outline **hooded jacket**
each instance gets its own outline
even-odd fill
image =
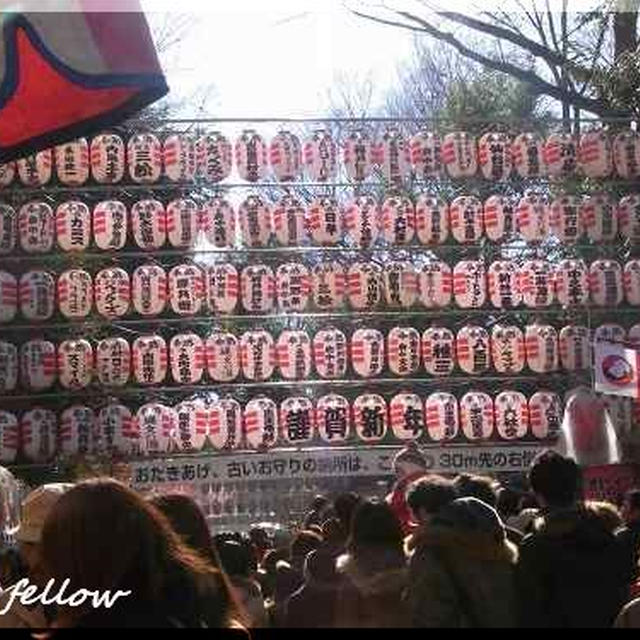
[[[612,533],[598,516],[582,505],[551,511],[536,520],[533,532],[525,537],[520,547],[520,560],[517,571],[517,587],[519,596],[521,625],[528,627],[557,627],[564,628],[587,627],[610,627],[628,596],[628,555],[618,531]]]

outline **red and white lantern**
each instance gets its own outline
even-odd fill
[[[167,226],[167,233],[169,242],[173,247],[180,248],[190,248],[195,246],[198,239],[199,225],[199,213],[197,204],[190,198],[182,198],[171,201],[167,206],[166,212]]]
[[[475,138],[471,135],[465,132],[453,132],[445,135],[443,140],[442,149],[442,158],[445,166],[450,177],[455,179],[474,176],[478,168],[478,163]]]
[[[493,241],[500,241],[512,237],[516,229],[516,207],[512,198],[507,196],[499,195],[492,195],[484,202],[483,209],[483,217],[484,225],[487,237]]]
[[[483,327],[466,325],[457,332],[456,339],[456,356],[460,369],[466,373],[478,375],[487,371],[490,365],[490,348],[489,335]]]
[[[235,213],[232,207],[227,200],[219,196],[214,196],[205,202],[199,213],[199,228],[204,232],[207,242],[217,247],[230,247],[235,244],[236,234],[236,222]]]
[[[139,407],[135,417],[135,421],[139,435],[139,443],[143,454],[150,455],[162,454],[169,451],[171,441],[177,425],[177,418],[174,409],[157,402],[152,402]]]
[[[526,397],[521,392],[508,390],[500,393],[496,396],[494,401],[495,421],[496,430],[501,438],[507,440],[511,440],[523,438],[527,433],[528,429],[529,417],[528,402]]]
[[[520,277],[518,267],[514,262],[506,260],[500,260],[492,263],[489,268],[487,278],[488,288],[491,304],[496,308],[511,308],[519,306],[522,301],[522,296],[520,288]]]
[[[318,309],[325,310],[337,309],[343,306],[346,283],[346,276],[344,268],[339,262],[323,262],[314,266],[312,272],[312,283],[313,303]]]
[[[583,370],[590,367],[591,359],[591,347],[589,337],[589,330],[586,326],[572,325],[567,325],[560,330],[559,337],[559,348],[562,367],[566,370],[570,371]]]
[[[204,299],[204,278],[201,269],[195,265],[183,264],[175,267],[169,272],[168,281],[169,299],[173,312],[179,315],[193,315],[200,312]]]
[[[399,197],[391,196],[386,199],[382,206],[382,234],[385,241],[390,244],[397,245],[405,245],[410,244],[414,237],[415,229],[415,213],[413,205],[410,199],[406,197]]]
[[[596,260],[590,265],[589,274],[589,283],[593,303],[597,306],[606,307],[612,307],[620,305],[623,300],[623,279],[621,266],[617,261],[609,260]]]
[[[53,277],[49,272],[37,270],[24,273],[20,278],[19,287],[20,308],[24,319],[38,321],[47,320],[51,318],[55,310],[55,293],[56,285]]]
[[[618,207],[619,226],[622,236],[629,239],[634,242],[640,241],[640,194],[632,194],[624,197],[620,200]]]
[[[571,307],[582,306],[588,304],[589,296],[589,273],[587,265],[581,260],[574,260],[569,259],[560,261],[557,266],[555,273],[555,288],[558,301],[563,307]]]
[[[18,295],[18,283],[15,277],[11,274],[5,271],[0,271],[0,323],[4,323],[12,321],[17,313]]]
[[[315,413],[312,401],[304,397],[291,397],[284,400],[280,406],[280,429],[283,442],[290,444],[307,443],[313,440],[315,436]]]
[[[376,201],[372,196],[359,196],[346,205],[344,212],[344,221],[350,243],[359,248],[370,248],[375,244],[380,232],[380,211]]]
[[[343,143],[343,162],[349,181],[360,182],[366,179],[371,171],[374,160],[375,151],[372,143],[367,133],[361,130],[355,130],[348,133]]]
[[[94,242],[99,249],[106,250],[122,249],[126,245],[128,224],[127,217],[127,210],[125,206],[122,202],[115,200],[105,200],[97,204],[93,211],[93,226]]]
[[[445,242],[449,235],[449,229],[450,225],[449,216],[449,208],[446,201],[434,195],[425,194],[418,197],[415,209],[417,236],[422,245],[441,244]]]
[[[523,178],[535,178],[540,177],[546,174],[546,169],[544,155],[544,142],[540,137],[533,133],[526,132],[517,135],[513,143],[512,148],[513,164],[518,174]]]
[[[534,194],[526,194],[519,201],[516,212],[516,217],[518,230],[525,241],[530,242],[540,241],[546,239],[549,233],[549,209],[546,199],[542,196]]]
[[[235,144],[235,156],[236,166],[241,179],[251,182],[256,182],[262,179],[266,175],[267,167],[267,147],[263,138],[255,130],[245,130]]]
[[[239,376],[240,370],[240,351],[237,337],[232,333],[220,331],[215,331],[210,334],[206,340],[205,346],[206,360],[209,377],[216,382],[229,382],[234,380]]]
[[[388,363],[389,369],[394,375],[403,376],[412,375],[418,372],[420,366],[421,344],[420,335],[416,329],[412,327],[394,327],[389,332],[387,337]]]
[[[357,310],[372,310],[381,302],[382,284],[381,269],[377,264],[371,263],[357,262],[350,265],[347,275],[349,302],[352,307]]]
[[[137,201],[131,208],[131,223],[135,242],[141,248],[146,250],[159,249],[166,243],[166,212],[164,206],[160,201],[151,199]]]
[[[578,165],[582,173],[589,178],[607,178],[611,173],[613,168],[612,147],[608,134],[602,130],[595,130],[584,133],[580,136],[578,152]]]
[[[38,201],[32,201],[22,206],[19,211],[18,220],[18,226],[20,245],[23,250],[28,253],[44,253],[48,252],[52,249],[54,240],[55,232],[54,215],[52,209],[47,203]]]
[[[0,461],[4,464],[10,464],[14,462],[17,456],[19,440],[19,432],[18,421],[15,415],[6,411],[0,410]]]
[[[222,181],[230,175],[232,167],[232,149],[231,144],[227,138],[219,132],[211,132],[197,139],[196,148],[196,160],[198,174],[207,181],[217,183]]]
[[[17,216],[15,211],[11,205],[0,203],[0,255],[11,253],[15,247],[17,242]]]
[[[245,310],[251,312],[260,312],[264,313],[272,310],[274,305],[275,281],[274,275],[272,270],[269,266],[262,264],[255,264],[244,267],[241,276],[241,281],[242,303]]]
[[[296,197],[291,195],[285,195],[280,200],[275,207],[273,211],[273,222],[275,234],[278,244],[282,246],[300,246],[306,243],[308,238],[307,234],[304,203]]]
[[[240,353],[242,370],[244,377],[248,380],[263,381],[268,379],[273,375],[276,359],[276,354],[274,341],[272,336],[266,330],[260,329],[245,332],[241,337],[240,342]]]
[[[93,453],[93,438],[96,428],[96,416],[94,412],[90,407],[79,405],[73,405],[61,413],[60,430],[59,428],[60,449],[62,454],[68,456],[87,455]]]
[[[560,431],[562,416],[562,407],[560,399],[558,395],[549,391],[538,391],[529,398],[529,419],[532,434],[539,439],[544,439],[557,435]]]
[[[157,265],[151,264],[138,266],[132,274],[131,289],[133,306],[138,314],[146,316],[151,316],[161,314],[165,307],[167,298],[167,277],[163,268]]]
[[[353,404],[353,415],[356,432],[359,438],[365,442],[376,442],[384,439],[388,429],[388,410],[387,405],[383,397],[377,394],[364,394],[357,397]]]
[[[125,166],[125,146],[121,137],[114,134],[102,134],[92,139],[90,147],[90,156],[91,172],[95,181],[101,184],[114,184],[120,182],[123,178]]]
[[[7,163],[0,164],[0,188],[6,187],[10,185],[13,181],[15,176],[16,170],[16,165],[15,161],[11,161]]]
[[[520,272],[520,282],[524,304],[528,307],[533,308],[538,308],[550,306],[554,300],[554,275],[548,262],[540,260],[528,260],[523,263]]]
[[[79,201],[68,201],[59,205],[56,210],[55,218],[57,241],[60,248],[64,251],[83,251],[89,247],[91,236],[91,216],[87,205]]]
[[[135,454],[139,452],[141,434],[138,427],[138,422],[128,408],[121,404],[113,403],[103,408],[98,414],[94,439],[95,449],[99,452],[116,456]]]
[[[196,174],[197,165],[196,154],[196,146],[193,138],[185,134],[172,134],[164,139],[162,150],[164,171],[164,175],[172,182],[185,182],[192,181]]]
[[[635,259],[627,262],[624,268],[623,281],[625,297],[628,303],[633,306],[640,306],[640,259]]]
[[[335,176],[337,164],[337,150],[336,145],[332,138],[330,133],[326,130],[316,130],[311,136],[303,145],[303,160],[307,174],[312,181],[325,182],[332,180]]]
[[[208,309],[213,313],[232,313],[237,307],[239,292],[239,278],[237,270],[234,265],[227,263],[218,263],[207,267],[205,271],[205,277],[206,299]]]
[[[99,341],[96,348],[96,372],[98,380],[101,385],[121,387],[128,383],[131,370],[131,352],[129,344],[124,338],[118,337],[111,337]]]
[[[90,314],[93,303],[93,288],[91,275],[83,269],[70,269],[65,271],[59,276],[57,284],[58,302],[59,309],[62,315],[70,319],[84,318]]]
[[[489,132],[480,137],[478,144],[478,159],[481,171],[485,179],[496,181],[503,181],[508,179],[511,173],[513,165],[512,158],[512,147],[510,138],[507,134],[499,132]]]
[[[551,205],[549,211],[549,230],[562,242],[569,243],[578,241],[583,234],[583,225],[580,210],[581,199],[577,196],[573,195],[565,195],[554,200]]]
[[[400,440],[414,440],[418,438],[423,434],[425,425],[423,403],[418,395],[409,393],[401,393],[393,397],[389,405],[389,411],[391,427],[394,437]]]
[[[422,356],[425,369],[430,375],[439,376],[450,376],[455,366],[455,339],[453,333],[450,329],[442,327],[430,327],[425,330],[422,336]]]
[[[383,286],[386,303],[391,307],[402,308],[410,308],[415,303],[418,293],[418,275],[412,263],[405,261],[393,261],[385,265],[383,272]]]
[[[376,329],[370,329],[364,328],[355,330],[351,338],[350,348],[351,364],[356,374],[365,378],[378,376],[382,371],[384,366],[385,356],[385,351],[384,338],[382,333]]]
[[[176,426],[173,436],[174,441],[183,452],[188,452],[199,451],[204,445],[206,439],[209,426],[209,412],[203,402],[199,400],[181,402],[175,406]]]
[[[342,396],[334,394],[330,394],[321,397],[317,402],[316,407],[316,425],[321,440],[326,443],[333,444],[343,443],[349,439],[351,430],[351,417],[350,406],[348,400]]]
[[[0,340],[0,392],[7,391],[12,391],[16,388],[18,377],[18,351],[15,345]]]
[[[236,448],[241,440],[242,436],[243,413],[240,404],[232,398],[228,397],[222,398],[210,408],[209,415],[209,428],[208,435],[214,447],[218,449],[232,449]]]
[[[460,243],[471,243],[479,241],[482,237],[484,231],[483,224],[483,209],[481,201],[474,196],[459,196],[453,200],[449,208],[452,234],[456,241]]]
[[[328,196],[324,196],[315,199],[310,205],[308,211],[307,224],[307,228],[313,242],[319,245],[333,245],[337,244],[342,235],[343,226],[342,211],[335,198]]]
[[[239,213],[240,226],[244,244],[249,247],[266,247],[269,243],[272,232],[272,213],[268,204],[259,195],[250,195],[240,204]]]
[[[410,160],[417,177],[425,179],[441,177],[442,171],[442,166],[441,143],[439,136],[433,132],[423,131],[412,137],[409,143]]]
[[[628,332],[628,341],[636,347],[640,344],[640,324],[636,324],[631,327]]]
[[[276,344],[276,358],[280,374],[284,379],[293,380],[303,380],[309,377],[311,370],[311,341],[308,335],[305,331],[295,330],[285,330],[280,335]]]
[[[313,352],[315,368],[319,376],[324,379],[329,379],[344,378],[346,374],[348,356],[347,349],[347,340],[343,332],[335,328],[322,329],[316,333],[313,339]]]
[[[577,160],[577,147],[575,139],[571,134],[565,133],[554,133],[547,138],[544,148],[544,157],[548,175],[552,177],[567,177],[575,172]]]
[[[45,185],[50,181],[52,174],[53,154],[51,149],[45,149],[17,160],[17,168],[20,179],[23,184],[30,187],[35,187]]]
[[[55,147],[55,157],[56,171],[58,179],[62,184],[70,186],[76,186],[84,184],[88,180],[89,174],[89,146],[86,138],[80,138]]]
[[[410,168],[410,157],[409,144],[400,131],[394,128],[389,128],[383,133],[382,138],[376,148],[377,157],[377,161],[380,166],[384,179],[392,184],[399,185],[406,178]]]
[[[30,462],[39,463],[49,462],[55,454],[57,449],[57,422],[55,412],[38,407],[24,413],[20,422],[20,438],[24,455]]]
[[[523,332],[518,326],[512,325],[495,325],[492,330],[491,337],[491,357],[495,370],[499,373],[515,374],[519,373],[523,370],[525,362],[525,344]]]
[[[640,133],[629,130],[617,134],[613,142],[613,157],[616,171],[619,176],[625,179],[632,179],[640,176]]]
[[[620,343],[624,343],[626,339],[626,331],[621,325],[614,323],[606,323],[597,327],[594,332],[593,339],[594,343],[605,342]]]
[[[169,351],[172,376],[175,382],[186,385],[199,383],[202,378],[205,366],[205,352],[203,340],[196,333],[184,333],[173,336],[169,344]]]
[[[546,373],[558,370],[559,362],[558,335],[556,329],[550,325],[535,324],[533,325],[528,325],[525,330],[525,342],[527,363],[529,368],[536,373]]]
[[[49,388],[54,384],[57,374],[57,358],[55,345],[51,342],[40,339],[36,339],[24,343],[20,349],[20,363],[21,385],[27,389],[35,391],[41,391]]]
[[[616,205],[608,194],[588,195],[583,201],[580,208],[580,214],[582,218],[583,225],[586,229],[589,238],[595,242],[612,240],[616,238],[618,230],[618,213]]]
[[[94,362],[92,345],[86,340],[82,338],[78,340],[66,340],[60,343],[58,347],[58,362],[59,382],[64,388],[71,389],[80,389],[88,386],[91,382],[93,375]]]
[[[445,441],[454,439],[457,435],[459,430],[459,413],[458,402],[455,396],[446,392],[437,392],[428,396],[425,402],[425,414],[426,430],[430,438],[435,441]]]
[[[493,433],[494,425],[494,407],[492,399],[489,395],[483,392],[471,391],[462,396],[460,400],[460,421],[463,433],[468,440],[472,440],[489,439]]]
[[[276,177],[280,181],[291,181],[296,179],[300,175],[302,160],[302,153],[300,141],[295,135],[287,131],[280,131],[271,141],[269,148],[269,158],[271,167]]]
[[[107,318],[115,318],[124,316],[128,312],[131,296],[131,288],[129,275],[124,269],[114,267],[101,270],[96,276],[94,288],[95,292],[95,302],[98,313]]]
[[[245,405],[244,412],[244,432],[247,446],[251,448],[260,448],[273,446],[276,443],[278,434],[278,411],[275,403],[270,398],[260,397],[251,400]]]
[[[164,382],[167,372],[167,365],[168,355],[166,342],[161,336],[155,335],[139,336],[133,343],[132,348],[133,372],[136,383],[144,385],[152,385]]]
[[[144,184],[149,184],[157,182],[161,175],[162,171],[162,147],[160,142],[154,134],[150,133],[141,133],[132,135],[127,144],[127,160],[129,175],[134,182]]]
[[[453,289],[453,280],[451,268],[445,263],[441,261],[433,260],[424,264],[418,276],[419,294],[421,303],[427,308],[440,308],[448,306],[451,301]]]
[[[279,266],[276,272],[276,285],[278,300],[278,307],[284,311],[301,312],[305,310],[308,304],[311,291],[311,278],[308,270],[304,264],[300,263],[287,263]]]
[[[453,288],[456,304],[461,308],[478,308],[483,306],[486,300],[486,274],[484,265],[481,261],[471,260],[463,260],[456,264],[453,271]]]

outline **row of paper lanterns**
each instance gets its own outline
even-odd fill
[[[28,461],[47,462],[57,455],[68,456],[103,454],[118,456],[158,455],[169,452],[193,452],[201,450],[207,440],[216,449],[259,448],[310,443],[318,439],[327,444],[340,444],[356,437],[359,441],[372,444],[390,438],[407,441],[426,436],[433,441],[448,441],[461,437],[469,441],[487,440],[495,435],[503,440],[518,440],[530,435],[542,440],[558,432],[562,416],[562,404],[558,394],[544,390],[534,393],[529,399],[519,391],[505,390],[492,397],[483,391],[468,391],[459,400],[449,392],[435,392],[424,399],[413,393],[399,393],[388,402],[378,394],[362,394],[351,403],[344,396],[333,394],[323,396],[315,402],[306,397],[288,397],[278,405],[272,399],[262,396],[252,399],[243,407],[231,397],[224,397],[208,405],[203,400],[186,400],[173,407],[157,402],[147,403],[134,412],[122,404],[111,403],[96,412],[88,406],[74,405],[63,411],[59,417],[50,409],[37,407],[24,412],[20,418],[8,411],[0,410],[0,461],[7,463],[15,462],[19,449]]]
[[[124,248],[130,233],[136,246],[144,250],[160,249],[167,244],[176,248],[235,247],[239,228],[242,245],[249,247],[268,247],[274,236],[279,246],[336,245],[345,240],[350,247],[369,248],[381,244],[400,246],[412,244],[416,238],[423,245],[443,244],[451,237],[460,244],[478,243],[485,236],[493,241],[512,239],[518,234],[526,242],[539,242],[553,236],[564,242],[578,242],[586,233],[592,241],[613,240],[619,235],[634,241],[640,240],[640,194],[626,195],[617,203],[606,194],[588,196],[560,195],[549,205],[545,196],[528,193],[517,202],[505,196],[493,195],[483,203],[476,197],[466,195],[455,198],[451,203],[432,195],[419,195],[415,206],[409,198],[390,196],[380,206],[372,196],[358,196],[341,207],[332,197],[319,197],[307,207],[298,197],[286,195],[273,207],[259,195],[249,195],[236,212],[223,197],[210,198],[201,207],[191,198],[176,199],[165,205],[157,199],[143,199],[134,203],[129,212],[122,201],[108,200],[97,203],[92,210],[81,200],[64,201],[55,210],[45,201],[30,201],[16,212],[9,204],[0,204],[0,253],[8,254],[17,247],[28,253],[47,253],[57,247],[66,252],[86,251],[93,244],[100,250],[116,250]]]
[[[521,264],[508,260],[493,261],[487,269],[482,260],[461,260],[452,268],[444,261],[430,260],[420,265],[407,261],[391,261],[382,266],[373,262],[356,262],[346,267],[335,261],[324,262],[310,268],[299,262],[284,263],[274,270],[268,264],[250,264],[239,271],[232,263],[216,263],[203,269],[193,264],[178,264],[167,272],[157,264],[140,265],[131,274],[119,267],[108,267],[97,272],[94,277],[85,269],[71,268],[57,275],[45,270],[28,270],[18,278],[6,271],[0,271],[0,324],[14,321],[19,308],[23,318],[32,321],[50,320],[57,309],[67,320],[88,318],[94,309],[106,319],[122,317],[134,312],[142,316],[156,316],[168,310],[179,316],[190,316],[206,311],[214,315],[240,311],[263,315],[275,311],[304,312],[312,308],[322,311],[340,309],[347,300],[353,311],[374,311],[382,306],[409,309],[418,303],[425,308],[445,308],[454,302],[459,309],[482,308],[489,304],[497,309],[550,307],[556,300],[565,308],[582,307],[590,303],[599,307],[616,307],[626,300],[632,306],[640,306],[640,259],[629,260],[623,267],[618,261],[599,259],[588,265],[583,260],[565,259],[555,265],[543,260],[526,260]]]
[[[278,374],[283,380],[305,381],[315,371],[319,379],[346,379],[348,367],[359,378],[373,378],[387,371],[394,376],[452,376],[456,367],[465,374],[481,375],[493,369],[500,374],[518,375],[527,367],[533,373],[549,373],[563,368],[570,372],[591,367],[591,341],[640,342],[640,324],[633,325],[628,334],[619,324],[600,325],[593,333],[584,325],[566,325],[559,331],[551,324],[535,323],[522,329],[515,325],[497,324],[490,331],[479,325],[465,325],[456,332],[446,327],[432,326],[420,333],[414,326],[396,326],[386,334],[375,328],[358,328],[348,338],[339,328],[331,327],[319,330],[312,338],[305,330],[284,330],[276,338],[262,328],[249,330],[238,336],[230,332],[216,329],[204,339],[193,332],[175,334],[169,341],[156,334],[138,336],[131,344],[123,337],[109,337],[98,341],[95,347],[86,339],[65,339],[57,345],[46,339],[31,339],[19,347],[9,342],[0,342],[0,392],[13,392],[20,384],[26,390],[41,391],[53,387],[57,379],[64,389],[86,389],[94,380],[103,386],[122,387],[129,384],[156,385],[165,383],[169,375],[175,384],[200,384],[208,376],[212,382],[228,383],[242,379],[248,382],[271,380]]]
[[[624,179],[640,176],[640,134],[630,130],[621,132],[613,137],[603,130],[592,130],[577,137],[567,133],[553,133],[545,139],[533,133],[522,133],[513,138],[506,133],[490,132],[478,138],[461,130],[442,135],[426,131],[407,139],[396,127],[389,127],[376,142],[361,128],[346,133],[339,148],[329,131],[315,130],[303,144],[296,135],[288,131],[281,131],[268,142],[254,130],[245,130],[233,145],[222,133],[211,132],[196,139],[186,134],[171,134],[162,140],[153,133],[135,133],[125,143],[119,135],[107,133],[94,137],[89,145],[86,139],[76,140],[5,165],[0,172],[0,183],[5,186],[11,184],[17,174],[22,184],[29,186],[45,185],[51,180],[54,167],[59,181],[64,185],[78,186],[88,182],[90,174],[98,184],[114,184],[123,180],[126,168],[130,181],[141,184],[154,184],[164,177],[171,182],[190,181],[197,177],[213,183],[221,182],[231,175],[234,163],[240,178],[249,182],[256,182],[268,177],[269,170],[278,181],[288,182],[300,178],[304,172],[311,181],[326,182],[334,180],[338,172],[338,159],[340,155],[347,178],[352,181],[364,181],[377,167],[389,182],[400,182],[412,174],[421,178],[432,178],[447,175],[455,179],[480,175],[487,180],[502,181],[514,174],[527,178],[547,176],[565,177],[577,174],[592,178],[605,178],[615,173]]]

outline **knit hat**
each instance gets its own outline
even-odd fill
[[[500,539],[505,539],[505,528],[496,510],[479,499],[472,497],[466,497],[457,499],[441,508],[434,517],[433,524],[439,524],[467,532],[475,532],[488,535]]]
[[[29,543],[40,543],[42,532],[47,517],[51,510],[62,495],[74,486],[72,483],[49,483],[41,486],[29,493],[22,504],[21,522],[15,536],[18,541]]]
[[[410,442],[394,457],[393,462],[394,469],[398,469],[398,465],[405,464],[411,464],[426,469],[427,465],[425,458],[415,442]]]

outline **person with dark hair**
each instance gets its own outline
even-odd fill
[[[629,576],[628,557],[621,539],[616,532],[612,532],[602,518],[586,507],[580,497],[581,473],[577,463],[549,449],[537,455],[529,470],[529,482],[541,509],[541,516],[535,521],[534,531],[524,538],[520,547],[520,558],[516,573],[521,623],[527,627],[557,627],[561,628],[592,627],[603,628],[611,626],[629,592]]]
[[[279,560],[288,561],[289,556],[289,552],[288,548],[280,548],[278,549],[271,549],[265,553],[261,565],[261,572],[258,579],[261,585],[262,591],[265,599],[273,598],[275,588],[276,574],[276,565]]]
[[[630,565],[630,581],[636,581],[640,576],[640,571],[638,564],[640,557],[640,489],[631,489],[625,493],[623,500],[622,511],[622,516],[626,525],[625,529],[619,533],[627,548]]]
[[[519,493],[508,487],[502,486],[497,490],[497,499],[495,507],[503,522],[507,523],[509,518],[518,516],[520,512],[519,506],[521,497]]]
[[[303,522],[303,529],[311,529],[312,526],[316,526],[320,527],[326,518],[326,514],[331,508],[331,501],[326,497],[318,494],[313,500],[308,510]]]
[[[403,600],[403,595],[407,585],[407,570],[403,547],[403,532],[400,524],[389,504],[363,500],[354,513],[346,553],[338,558],[336,564],[338,572],[344,579],[338,595],[335,627],[376,628],[405,627],[409,625],[408,611]]]
[[[322,528],[323,543],[322,547],[328,552],[336,556],[344,552],[347,539],[347,535],[345,533],[340,522],[337,518],[332,518],[324,521]]]
[[[337,496],[334,501],[333,506],[335,514],[343,529],[345,540],[348,536],[351,529],[351,523],[354,512],[358,505],[362,502],[362,498],[354,492],[347,492]]]
[[[412,512],[414,521],[423,526],[428,523],[433,516],[444,506],[453,501],[457,497],[455,485],[452,480],[433,474],[413,482],[409,487],[407,491],[407,503]]]
[[[117,600],[111,608],[94,609],[87,603],[75,607],[59,605],[53,626],[89,628],[159,627],[209,627],[218,628],[234,626],[235,611],[231,609],[219,589],[219,571],[182,541],[163,514],[130,488],[115,480],[100,478],[79,483],[61,496],[51,510],[44,524],[41,544],[43,569],[58,585],[68,580],[68,593],[82,589],[102,592],[131,591],[130,595]]]
[[[249,531],[249,539],[251,543],[255,559],[258,566],[262,561],[264,555],[273,547],[267,531],[265,528],[258,526],[252,526]]]
[[[409,583],[407,594],[411,623],[416,627],[476,628],[513,627],[516,622],[516,606],[514,590],[514,568],[518,554],[516,546],[509,542],[501,519],[492,507],[472,496],[454,500],[442,506],[432,517],[428,526],[421,528],[410,540],[408,546],[413,552],[409,564]]]

